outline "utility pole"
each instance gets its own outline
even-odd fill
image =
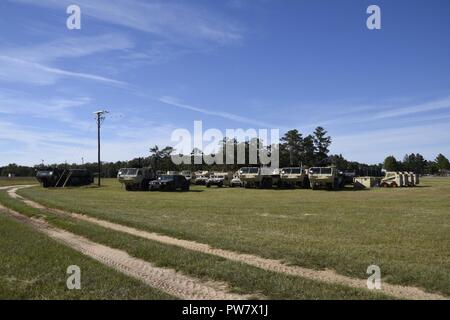
[[[101,148],[100,133],[101,125],[105,118],[105,114],[109,113],[108,112],[108,111],[103,110],[101,111],[94,112],[95,117],[96,116],[97,125],[98,133],[97,131],[98,147],[98,185],[100,188],[101,184]]]

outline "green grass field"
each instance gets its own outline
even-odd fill
[[[387,299],[390,298],[376,292],[369,292],[365,290],[351,288],[341,285],[320,283],[302,278],[265,271],[260,269],[224,259],[171,246],[116,232],[84,222],[51,214],[47,212],[31,208],[25,205],[20,201],[12,199],[4,191],[0,191],[0,202],[12,209],[20,212],[28,216],[44,218],[55,226],[85,237],[93,241],[115,248],[126,251],[133,256],[151,262],[157,266],[171,268],[193,277],[205,280],[214,280],[227,283],[234,292],[259,296],[271,299]],[[42,263],[44,268],[49,265],[58,265],[66,252],[71,250],[58,245],[61,252],[45,249],[46,262],[36,258],[36,264]],[[10,277],[9,273],[15,266],[18,271],[27,267],[23,265],[11,263],[11,268],[4,271],[3,277]],[[13,249],[4,254],[5,259],[13,260],[18,258]],[[23,250],[29,258],[35,256],[35,251],[26,246]],[[9,241],[18,243],[22,236],[11,233]],[[97,291],[101,291],[101,288],[95,288],[97,282],[93,278],[90,285]],[[0,296],[8,296],[9,290],[4,293],[0,282]],[[120,283],[114,282],[108,286],[118,285],[115,290],[120,290]],[[99,273],[104,274],[108,271],[106,267]],[[59,272],[57,276],[64,277],[64,273]],[[83,298],[96,298],[91,295]],[[109,298],[110,294],[100,298]],[[25,292],[22,296],[28,298]],[[67,298],[65,294],[60,298]],[[105,286],[100,282],[100,287]],[[51,285],[56,285],[52,281]],[[104,281],[109,280],[98,279]]]
[[[400,189],[380,189],[365,191],[355,191],[349,190],[336,192],[304,190],[207,189],[203,187],[195,187],[190,193],[125,192],[115,180],[106,180],[103,188],[90,187],[75,189],[49,189],[35,188],[22,190],[18,193],[49,206],[66,209],[142,229],[209,244],[216,247],[283,260],[288,263],[318,269],[331,268],[342,274],[365,279],[367,267],[372,264],[380,265],[383,280],[391,283],[422,287],[428,291],[450,295],[450,198],[450,179],[429,178],[423,180],[420,187]],[[324,297],[337,298],[332,289],[318,288],[311,284],[310,295],[276,290],[276,283],[270,288],[262,289],[264,281],[255,280],[260,292],[274,290],[276,298],[305,298]],[[230,280],[230,275],[221,275],[221,267],[213,268],[214,262],[204,267],[211,269],[207,272],[194,262],[189,268],[208,277]],[[340,287],[335,293],[342,292],[342,297],[351,298],[364,297],[359,293],[345,293]],[[76,223],[79,232],[88,232],[88,227]],[[185,258],[175,263],[182,269]],[[199,254],[183,251],[185,255],[192,257]],[[245,285],[241,285],[239,290],[252,291]],[[239,289],[239,278],[232,283]],[[131,241],[125,239],[119,243],[125,245]],[[138,253],[145,255],[146,249],[142,248]],[[141,239],[136,243],[151,244]],[[168,263],[170,255],[163,259]]]
[[[10,178],[0,177],[0,187],[6,186],[21,185],[25,184],[28,185],[36,184],[38,183],[36,179],[32,177],[19,177],[8,179]]]
[[[127,277],[60,244],[53,241],[29,227],[0,214],[0,259],[1,263],[0,274],[0,299],[126,299],[169,299],[170,297],[135,280]],[[82,271],[82,290],[68,290],[66,284],[67,276],[66,272],[69,265],[78,265]]]

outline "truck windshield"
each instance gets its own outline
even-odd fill
[[[136,175],[138,170],[139,169],[135,169],[131,168],[133,169],[127,169],[126,173],[123,174],[127,175]]]
[[[252,174],[257,174],[258,172],[258,168],[254,167],[255,168],[249,168],[249,173]]]
[[[299,168],[292,168],[291,170],[291,174],[301,174],[301,169]]]
[[[312,174],[332,174],[332,168],[315,167],[313,168],[311,168],[310,171]]]
[[[162,175],[159,179],[162,181],[172,180],[173,178],[173,176],[171,175]]]
[[[309,170],[313,173],[311,174],[332,174],[332,168],[323,168],[318,167],[314,168],[312,168]]]

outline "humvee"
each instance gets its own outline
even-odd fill
[[[210,176],[206,182],[206,187],[216,186],[221,187],[230,185],[230,180],[232,179],[232,175],[231,173],[223,172],[215,172]]]
[[[198,185],[206,185],[206,181],[207,181],[210,175],[209,171],[196,171],[193,178],[191,181],[193,184]]]
[[[309,169],[308,174],[311,189],[315,190],[319,188],[324,187],[328,189],[337,189],[341,188],[345,186],[345,180],[343,174],[335,167],[313,167]]]
[[[380,186],[385,188],[390,187],[395,187],[393,188],[405,186],[404,185],[404,175],[398,172],[386,172],[385,176],[381,181]]]
[[[92,184],[94,181],[93,174],[86,169],[68,169],[62,170],[54,168],[55,169],[39,170],[36,174],[36,178],[39,182],[44,188],[58,187],[77,186],[83,186]]]
[[[242,187],[243,185],[243,184],[240,178],[239,173],[238,173],[236,174],[235,174],[230,182],[230,187]]]
[[[191,181],[193,176],[192,175],[191,171],[185,170],[186,171],[181,171],[181,173],[180,174],[185,177],[188,182],[189,180],[189,184]]]
[[[190,187],[189,181],[182,175],[177,174],[173,175],[168,174],[166,175],[159,176],[157,180],[154,180],[149,183],[149,187],[150,191],[174,191],[178,190],[185,191],[189,191]]]
[[[264,167],[261,168],[257,167],[244,167],[239,170],[239,176],[245,188],[252,187],[268,189],[272,188],[273,184],[279,186],[280,182],[280,177],[279,173],[272,169]]]
[[[147,191],[149,187],[149,182],[156,179],[156,173],[150,168],[126,168],[124,169],[120,169],[117,177],[119,182],[125,185],[125,189],[128,191]]]
[[[282,168],[280,174],[280,182],[282,187],[309,187],[309,179],[307,174],[305,170],[301,167],[290,167],[286,168]]]

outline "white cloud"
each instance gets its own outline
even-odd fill
[[[157,99],[162,103],[173,106],[179,108],[196,112],[207,115],[215,116],[238,122],[266,128],[281,128],[275,125],[266,123],[256,120],[252,118],[245,117],[227,112],[215,111],[197,107],[187,104],[181,102],[176,98],[167,96]]]
[[[98,53],[116,50],[127,50],[134,47],[134,43],[127,37],[122,34],[109,34],[95,36],[87,36],[67,37],[35,45],[31,45],[24,47],[17,47],[1,48],[0,55],[17,58],[31,62],[52,62],[58,59],[75,58],[88,56]]]
[[[241,31],[236,25],[225,20],[218,15],[192,4],[187,5],[181,2],[127,0],[129,1],[113,0],[79,0],[75,2],[81,7],[82,15],[86,15],[102,21],[156,35],[167,40],[177,43],[182,42],[191,45],[197,45],[203,42],[223,45],[239,42],[242,38]],[[70,0],[9,0],[11,1],[55,8],[63,10],[74,1]]]
[[[368,163],[382,162],[386,156],[393,155],[400,159],[407,153],[420,153],[429,159],[434,159],[439,152],[444,153],[450,151],[450,141],[447,136],[450,131],[450,124],[445,123],[441,124],[433,124],[403,127],[369,131],[357,132],[350,134],[333,136],[332,153],[341,153],[348,159]]]
[[[0,166],[6,165],[10,163],[17,163],[25,165],[32,165],[40,163],[42,158],[47,164],[64,162],[73,163],[80,163],[83,156],[85,162],[95,162],[97,157],[97,142],[95,132],[91,136],[81,135],[77,132],[72,133],[27,126],[23,126],[13,123],[0,121]],[[126,160],[149,155],[149,147],[156,145],[170,145],[170,134],[173,129],[171,125],[148,126],[152,130],[140,131],[138,135],[121,136],[116,134],[117,127],[104,126],[102,144],[102,161],[111,161]],[[124,124],[119,128],[125,132],[132,132],[132,127]]]

